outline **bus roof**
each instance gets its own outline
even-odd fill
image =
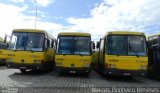
[[[148,35],[148,39],[149,37],[160,36],[160,34],[151,34],[153,35]]]
[[[37,29],[13,29],[12,33],[13,32],[29,32],[38,33],[42,33],[46,34],[51,37],[54,38],[53,36],[48,33],[46,32],[48,31]]]
[[[59,36],[60,35],[73,36],[73,35],[76,36],[91,36],[91,34],[90,33],[80,32],[61,32],[57,35]]]
[[[109,31],[111,32],[107,32],[106,35],[116,34],[121,35],[144,35],[144,33],[142,32],[137,32],[125,31]]]
[[[37,32],[42,33],[46,33],[46,31],[45,30],[35,29],[13,29],[13,32],[34,32],[39,33]]]

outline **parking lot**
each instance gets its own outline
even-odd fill
[[[41,73],[30,71],[25,74],[22,74],[19,70],[15,69],[8,69],[4,66],[0,66],[0,89],[2,93],[32,93],[30,92],[39,93],[54,93],[52,92],[59,93],[77,93],[96,92],[92,89],[95,88],[104,88],[123,87],[127,87],[131,88],[140,87],[150,88],[148,87],[156,88],[160,87],[160,80],[151,79],[142,77],[135,77],[131,78],[127,77],[107,77],[100,75],[96,72],[93,69],[91,73],[91,74],[87,76],[85,75],[71,74],[67,74],[63,75],[55,72],[56,71],[44,72]]]

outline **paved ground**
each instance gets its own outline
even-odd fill
[[[142,77],[135,77],[131,78],[121,77],[105,77],[101,75],[94,71],[88,76],[83,75],[71,74],[62,75],[57,73],[54,71],[47,72],[41,73],[30,71],[25,74],[22,74],[19,70],[13,69],[8,69],[4,66],[0,66],[0,93],[33,93],[31,92],[38,93],[78,93],[97,92],[114,92],[121,93],[119,92],[124,92],[128,93],[126,89],[128,88],[132,89],[133,88],[139,88],[141,87],[146,88],[147,89],[138,90],[140,92],[143,93],[147,92],[149,93],[153,91],[154,93],[159,92],[160,92],[160,90],[156,88],[160,87],[160,80],[156,80]],[[150,87],[152,87],[152,91],[150,90],[146,90]],[[112,89],[116,87],[117,87],[117,91]],[[134,93],[138,91],[137,90],[134,90],[133,91]],[[125,86],[125,90],[122,90],[123,86],[124,88]],[[118,92],[119,87],[121,90],[119,91]],[[131,90],[128,90],[129,91],[131,92]]]

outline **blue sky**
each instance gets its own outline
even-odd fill
[[[101,0],[58,0],[56,1],[50,5],[48,7],[44,8],[39,7],[40,10],[48,13],[48,17],[49,15],[50,17],[51,18],[46,21],[50,21],[58,23],[65,25],[69,25],[66,21],[65,23],[65,19],[70,18],[68,17],[83,18],[87,17],[86,18],[90,16],[90,10],[94,8],[95,6],[95,4],[100,3]]]
[[[47,31],[51,34],[56,37],[59,32],[68,32],[66,31],[75,32],[88,32],[92,34],[92,39],[95,40],[99,40],[100,37],[104,34],[109,31],[136,31],[143,32],[147,35],[154,34],[156,34],[160,32],[160,1],[158,0],[37,0],[38,10],[38,18],[37,27],[38,29],[42,29]],[[35,0],[0,0],[0,29],[1,31],[0,36],[3,37],[5,33],[6,34],[11,34],[12,29],[19,28],[34,28],[35,26]]]

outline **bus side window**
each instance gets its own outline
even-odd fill
[[[51,47],[54,48],[54,40],[52,39],[51,43]]]
[[[50,41],[51,40],[47,39],[47,48],[51,47],[50,46]]]
[[[47,50],[48,46],[47,48],[47,40],[46,38],[45,43],[44,49]]]
[[[48,37],[45,39],[45,50],[47,50],[50,46],[50,41]]]

